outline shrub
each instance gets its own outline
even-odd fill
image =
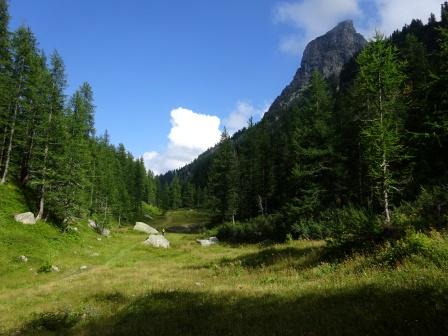
[[[338,241],[349,241],[362,239],[367,240],[371,240],[378,236],[382,231],[380,222],[374,214],[363,209],[348,206],[340,209],[330,209],[321,213],[318,218],[302,218],[291,226],[291,231],[296,238],[311,239],[324,239],[331,238]]]
[[[256,243],[271,239],[278,240],[282,240],[278,224],[278,217],[271,215],[269,216],[260,216],[245,222],[226,223],[218,227],[218,231],[217,235],[220,240],[238,243],[246,242],[249,243]]]
[[[445,238],[435,231],[429,234],[410,232],[403,238],[392,243],[388,242],[378,255],[376,259],[381,264],[393,266],[401,264],[405,259],[417,256],[422,257],[427,261],[429,261],[440,267],[448,268],[448,244]]]
[[[392,219],[395,226],[409,229],[412,228],[417,230],[440,229],[444,229],[448,228],[448,186],[437,186],[429,189],[422,188],[421,193],[415,201],[411,203],[405,203],[395,210],[392,214],[393,215]]]
[[[48,273],[52,271],[52,264],[48,261],[47,261],[36,271],[39,273]]]
[[[326,221],[321,219],[317,220],[313,218],[305,218],[300,220],[291,226],[291,231],[294,236],[298,238],[305,239],[319,239],[328,238],[329,234]]]

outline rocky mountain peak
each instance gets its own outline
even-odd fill
[[[294,100],[307,85],[312,75],[313,71],[317,70],[323,74],[326,79],[338,79],[344,65],[357,53],[364,47],[367,42],[363,36],[357,32],[351,20],[347,20],[340,23],[335,27],[324,35],[316,38],[307,45],[304,51],[300,67],[296,73],[292,81],[283,91],[279,97],[275,100],[267,114],[269,116],[273,111],[286,106]]]

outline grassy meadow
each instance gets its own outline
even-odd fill
[[[448,334],[448,240],[441,233],[430,236],[414,235],[410,242],[395,246],[385,246],[368,255],[355,254],[335,259],[324,241],[300,241],[271,245],[230,245],[222,243],[205,248],[194,241],[203,235],[166,233],[171,245],[169,249],[157,249],[142,245],[147,235],[132,231],[132,227],[114,228],[110,238],[100,237],[83,222],[77,223],[78,232],[62,233],[52,225],[42,222],[32,226],[25,226],[14,222],[12,214],[26,210],[25,202],[14,186],[1,186],[0,192],[0,334],[11,335],[438,335]],[[199,224],[207,216],[187,209],[158,216],[147,222],[159,228],[185,224]],[[56,265],[60,272],[39,272],[47,265]],[[22,254],[28,258],[27,263],[19,259]]]

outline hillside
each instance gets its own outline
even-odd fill
[[[84,223],[77,223],[78,232],[62,234],[49,224],[41,222],[33,226],[24,226],[11,220],[11,212],[27,209],[18,189],[3,186],[0,190],[4,206],[0,207],[1,224],[0,229],[0,334],[33,335],[263,335],[283,334],[382,335],[392,332],[396,335],[440,335],[448,332],[448,323],[445,318],[448,311],[448,239],[435,233],[431,239],[422,235],[413,235],[403,241],[370,254],[357,254],[339,260],[323,241],[297,241],[285,244],[265,245],[229,245],[221,243],[205,249],[195,242],[197,235],[167,233],[172,248],[159,250],[142,245],[145,234],[134,232],[128,228],[114,229],[111,238],[100,238]],[[48,264],[58,266],[59,272],[38,272],[39,268]],[[27,263],[19,259],[20,255],[28,256]]]

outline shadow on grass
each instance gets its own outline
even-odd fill
[[[73,328],[65,323],[65,331],[51,331],[56,335],[64,334],[73,335],[206,335],[210,336],[237,335],[423,335],[448,335],[448,292],[446,288],[442,290],[429,287],[412,290],[397,289],[389,290],[372,286],[354,289],[338,290],[294,297],[283,297],[271,295],[258,297],[250,296],[243,296],[239,293],[216,294],[200,292],[170,291],[164,292],[152,292],[131,302],[114,316],[80,323]],[[24,330],[24,334],[33,334],[31,330]]]
[[[240,265],[246,268],[259,268],[271,266],[284,261],[290,261],[300,268],[311,267],[317,265],[320,261],[320,257],[321,249],[314,247],[301,248],[289,247],[284,248],[269,248],[253,253],[246,254],[233,259],[225,258],[221,259],[221,266],[229,266]]]

